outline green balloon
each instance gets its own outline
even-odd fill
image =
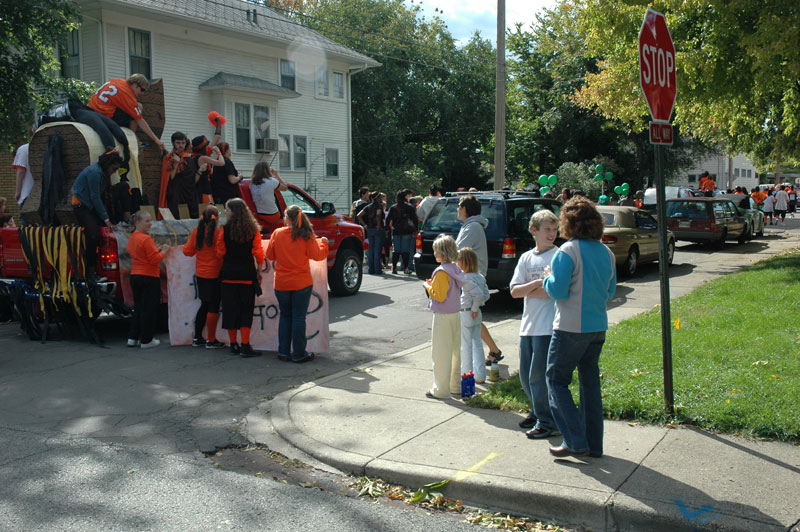
[[[605,179],[610,181],[611,180],[613,179],[613,173],[610,171],[609,171],[605,173]]]
[[[621,186],[617,186],[614,188],[614,192],[619,195],[622,194],[623,189],[622,188]]]
[[[630,188],[628,183],[623,183],[622,186],[623,192],[627,193],[630,189]]]
[[[599,173],[598,173],[596,174],[595,175],[595,180],[599,182],[603,180],[603,176]]]
[[[545,194],[551,190],[549,186],[542,186],[540,189],[540,193],[543,194]]]
[[[556,185],[557,181],[557,176],[555,175],[550,175],[548,179],[548,182],[550,186]]]
[[[604,168],[603,167],[603,166],[599,164],[597,165],[596,165],[595,169],[597,173],[602,173]]]
[[[547,185],[548,180],[548,176],[543,174],[539,176],[539,183],[542,187],[543,186]]]
[[[609,203],[609,197],[606,195],[600,195],[598,201],[599,205],[608,205]]]

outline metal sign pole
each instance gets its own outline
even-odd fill
[[[658,234],[659,244],[659,264],[661,307],[662,347],[664,386],[664,395],[666,410],[670,415],[674,415],[673,373],[672,368],[671,335],[670,299],[669,280],[669,267],[667,253],[667,226],[664,179],[662,174],[661,161],[661,145],[654,145],[655,153],[655,176],[657,195]]]

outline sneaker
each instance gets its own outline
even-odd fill
[[[160,340],[156,338],[153,338],[150,342],[146,343],[141,343],[140,346],[141,349],[145,349],[157,347],[159,344],[160,346]]]
[[[398,274],[398,272],[396,268],[393,268],[391,272],[393,274]]]
[[[130,338],[127,341],[127,346],[130,347],[136,347],[140,345],[140,341],[136,339]]]
[[[191,345],[194,348],[202,347],[207,343],[201,338],[194,338]]]
[[[314,353],[309,352],[303,357],[299,359],[292,359],[292,362],[300,364],[312,361],[315,357]]]
[[[234,343],[230,344],[230,351],[232,355],[239,355],[240,353],[240,347],[237,343]]]
[[[534,428],[526,432],[526,436],[530,439],[540,439],[562,435],[557,429],[543,429],[540,427],[534,427]]]
[[[537,417],[533,414],[529,414],[529,415],[518,423],[519,427],[526,429],[530,429],[535,426],[537,421]]]
[[[279,352],[278,357],[278,359],[281,361],[287,362],[291,360],[291,356],[287,354],[280,354]]]
[[[411,275],[412,273],[410,269],[405,269],[404,272],[405,275]]]
[[[240,356],[244,358],[255,357],[260,356],[259,352],[255,351],[249,343],[242,343],[240,349]]]
[[[206,341],[205,344],[205,348],[208,349],[215,349],[224,348],[225,344],[217,340],[213,340],[215,341]]]

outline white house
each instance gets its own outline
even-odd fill
[[[718,189],[725,188],[734,188],[738,186],[745,186],[748,191],[757,186],[759,182],[754,164],[743,153],[732,157],[722,154],[716,154],[708,157],[701,161],[699,165],[689,170],[686,174],[675,180],[674,184],[680,186],[695,187],[699,186],[699,177],[704,171],[708,171],[713,177]]]
[[[257,161],[267,160],[285,179],[302,187],[320,200],[333,202],[340,211],[349,208],[352,194],[350,77],[367,68],[379,66],[379,62],[341,45],[268,8],[239,0],[80,0],[83,23],[61,50],[63,75],[99,83],[138,72],[152,79],[163,78],[166,117],[162,140],[170,147],[170,135],[177,130],[192,136],[214,133],[206,117],[212,109],[227,117],[223,140],[231,144],[234,164],[247,177]]]

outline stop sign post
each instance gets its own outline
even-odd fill
[[[639,33],[639,63],[640,85],[649,109],[652,120],[650,124],[650,139],[655,151],[655,175],[657,198],[660,285],[661,289],[662,349],[665,407],[670,414],[674,414],[674,400],[672,370],[670,300],[667,248],[665,194],[663,177],[661,169],[661,144],[672,144],[672,127],[669,123],[677,93],[675,49],[663,14],[648,8]]]

